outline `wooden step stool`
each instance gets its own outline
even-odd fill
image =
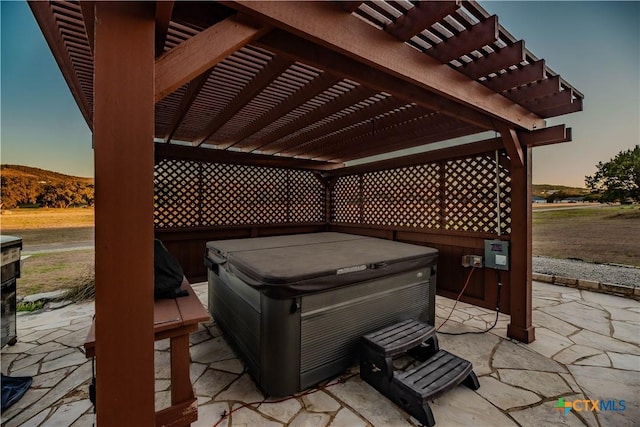
[[[428,402],[462,383],[473,390],[479,389],[479,383],[470,362],[446,351],[440,350],[435,332],[435,328],[425,323],[414,320],[406,320],[366,335],[362,337],[362,348],[360,362],[360,371],[361,377],[388,398],[400,406],[426,426],[430,427],[436,424]],[[393,358],[405,354],[409,354],[422,363],[405,371],[401,371],[393,369]]]

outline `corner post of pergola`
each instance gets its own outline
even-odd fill
[[[509,307],[511,319],[507,329],[507,336],[525,343],[529,343],[535,341],[535,332],[532,323],[532,212],[531,208],[532,192],[532,152],[530,147],[521,145],[519,136],[513,128],[499,128],[506,151],[511,159],[511,207],[512,211],[511,220],[511,246],[510,291]]]
[[[97,391],[97,423],[102,426],[155,425],[154,394],[153,270],[153,200],[154,69],[154,4],[141,2],[94,2],[93,7],[94,61],[94,147],[96,192],[95,237],[96,259],[95,264],[96,286],[95,320]]]

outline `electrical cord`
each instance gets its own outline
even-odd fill
[[[238,411],[246,407],[257,405],[259,406],[265,403],[269,404],[274,403],[280,403],[288,400],[295,399],[312,394],[330,387],[335,385],[344,383],[348,380],[358,375],[359,374],[353,374],[340,378],[334,381],[318,387],[307,390],[301,393],[292,395],[281,399],[267,401],[266,398],[260,401],[250,402],[237,407],[228,412],[224,411],[220,418],[213,427],[216,427],[233,413]]]
[[[496,271],[498,290],[497,294],[496,309],[495,308],[496,314],[495,319],[492,325],[488,329],[481,331],[469,331],[456,333],[448,332],[439,332],[439,330],[449,319],[453,313],[454,310],[457,303],[460,299],[464,292],[468,284],[475,267],[473,267],[469,274],[466,282],[463,288],[457,298],[452,309],[447,318],[435,331],[445,335],[464,335],[483,334],[489,332],[496,327],[499,316],[501,297],[502,282],[501,280],[499,270],[494,270]]]

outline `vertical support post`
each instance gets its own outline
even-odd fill
[[[531,182],[532,175],[531,170],[531,147],[523,148],[523,167],[518,167],[519,160],[512,161],[511,168],[512,205],[511,238],[510,301],[511,320],[507,330],[507,336],[522,342],[529,343],[535,340],[534,328],[532,322],[532,236],[531,232],[532,222],[531,197],[532,197]]]
[[[153,144],[154,120],[154,3],[132,2],[95,2],[94,29],[94,143],[96,195],[95,231],[96,316],[95,320],[97,383],[97,424],[101,426],[155,425],[154,394],[153,269],[153,177],[154,163]]]

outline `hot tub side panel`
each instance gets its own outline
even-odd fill
[[[301,304],[300,373],[301,390],[307,388],[329,377],[343,372],[355,363],[361,336],[402,320],[415,319],[433,323],[433,318],[430,313],[435,302],[435,293],[431,286],[431,268],[426,268],[386,277],[321,293],[302,296]]]

